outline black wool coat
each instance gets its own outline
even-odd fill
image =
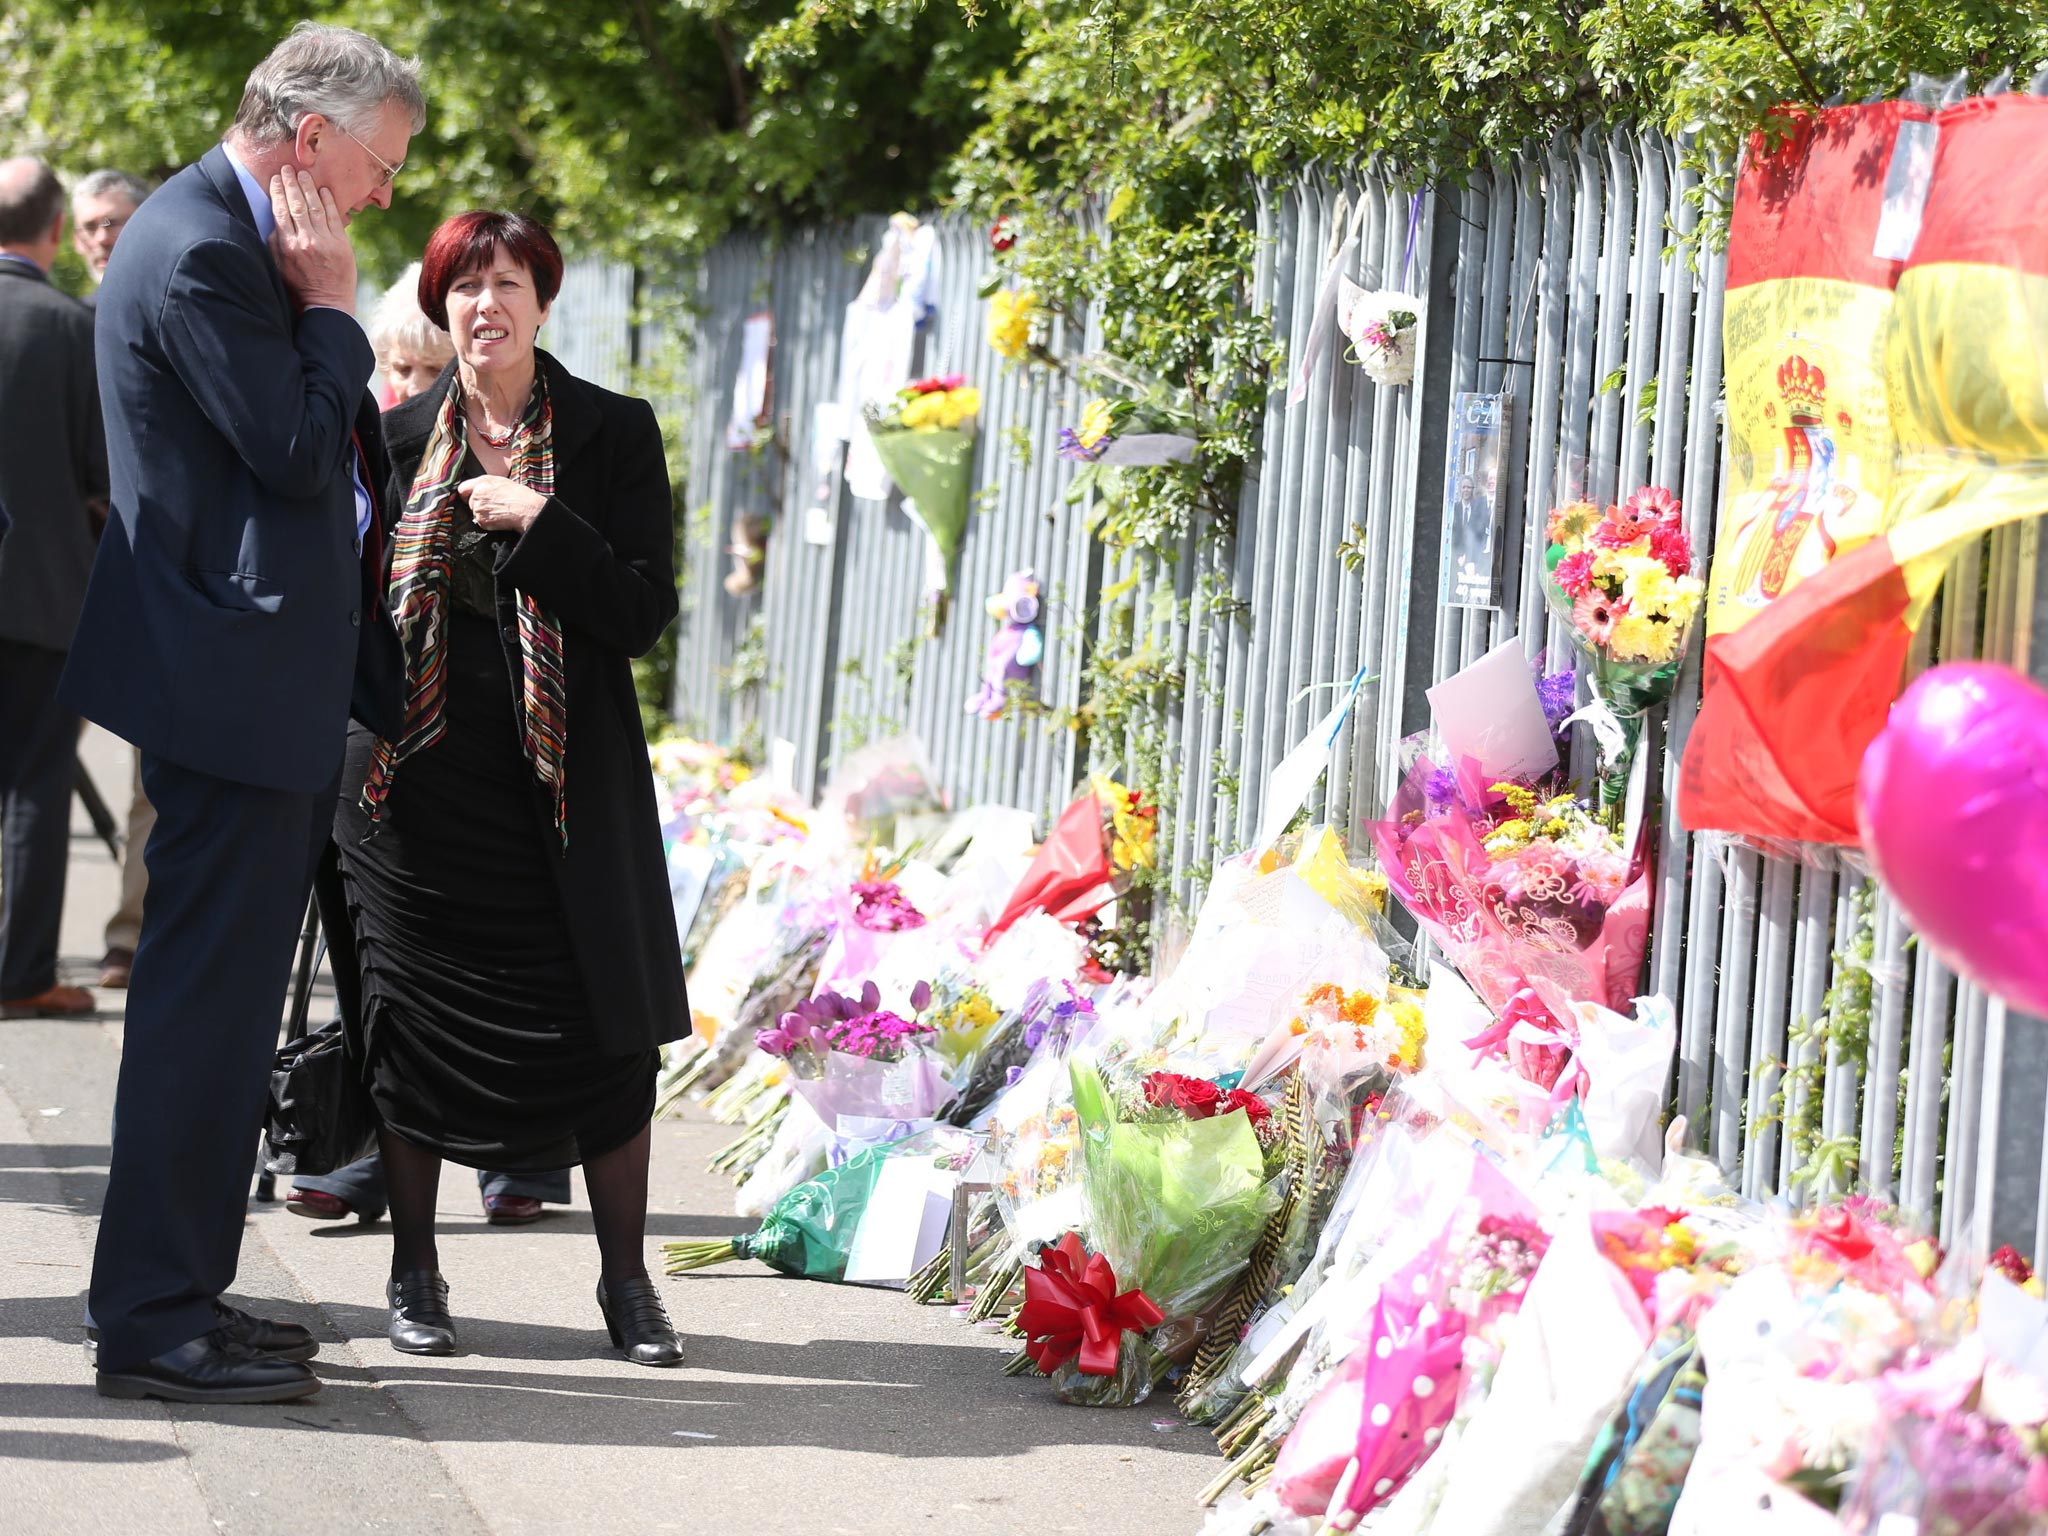
[[[649,651],[678,614],[671,487],[653,407],[576,378],[548,353],[539,353],[552,408],[556,490],[532,524],[498,556],[496,597],[500,635],[513,678],[520,676],[514,594],[527,592],[553,613],[562,628],[566,685],[566,849],[557,834],[537,780],[535,829],[555,870],[599,1048],[609,1055],[647,1050],[688,1033],[690,1019],[650,761],[629,662]],[[455,371],[452,364],[434,386],[383,417],[392,468],[383,505],[384,527],[394,530]],[[360,794],[362,753],[352,741],[344,799]]]

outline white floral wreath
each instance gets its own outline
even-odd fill
[[[1341,279],[1338,305],[1340,329],[1351,343],[1360,364],[1375,382],[1387,386],[1405,386],[1413,382],[1418,352],[1417,338],[1423,305],[1419,297],[1396,290],[1366,290],[1345,279]]]

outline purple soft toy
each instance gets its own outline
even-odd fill
[[[1039,587],[1033,571],[1026,570],[1011,574],[1002,590],[987,600],[986,611],[1001,625],[987,646],[980,690],[966,702],[965,712],[993,720],[1001,717],[1007,705],[1009,684],[1028,680],[1042,656],[1043,638],[1036,622],[1039,611]]]

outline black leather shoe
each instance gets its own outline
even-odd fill
[[[248,1345],[257,1354],[289,1362],[307,1362],[317,1356],[319,1347],[309,1330],[299,1325],[256,1317],[217,1301],[214,1305],[221,1330]],[[85,1350],[88,1360],[96,1365],[99,1345],[99,1330],[88,1326]]]
[[[186,1403],[260,1404],[290,1402],[318,1393],[322,1381],[304,1364],[259,1353],[224,1327],[126,1371],[96,1371],[96,1389],[100,1396],[125,1399],[153,1398]]]
[[[682,1364],[683,1352],[656,1285],[650,1277],[643,1275],[621,1282],[611,1294],[602,1280],[597,1284],[597,1297],[613,1346],[622,1350],[629,1362],[652,1367],[670,1367]]]
[[[390,1312],[388,1336],[394,1348],[404,1353],[426,1355],[451,1355],[457,1352],[457,1341],[453,1322],[448,1310],[448,1284],[437,1270],[416,1270],[392,1277],[386,1286]]]
[[[257,1353],[285,1361],[300,1362],[311,1360],[318,1354],[319,1346],[310,1331],[301,1325],[267,1319],[243,1312],[224,1303],[215,1302],[223,1329],[246,1343]]]

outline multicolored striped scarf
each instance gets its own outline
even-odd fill
[[[447,613],[452,577],[452,533],[455,492],[465,455],[464,399],[459,376],[451,382],[395,532],[389,596],[407,662],[407,704],[404,734],[397,742],[379,738],[362,793],[362,804],[372,824],[379,822],[398,764],[441,739],[445,726]],[[555,826],[566,848],[565,742],[566,712],[562,633],[558,621],[531,596],[517,592],[517,625],[522,668],[521,719],[524,754],[553,800]],[[546,497],[554,493],[552,417],[544,376],[539,376],[509,449],[508,477]]]

